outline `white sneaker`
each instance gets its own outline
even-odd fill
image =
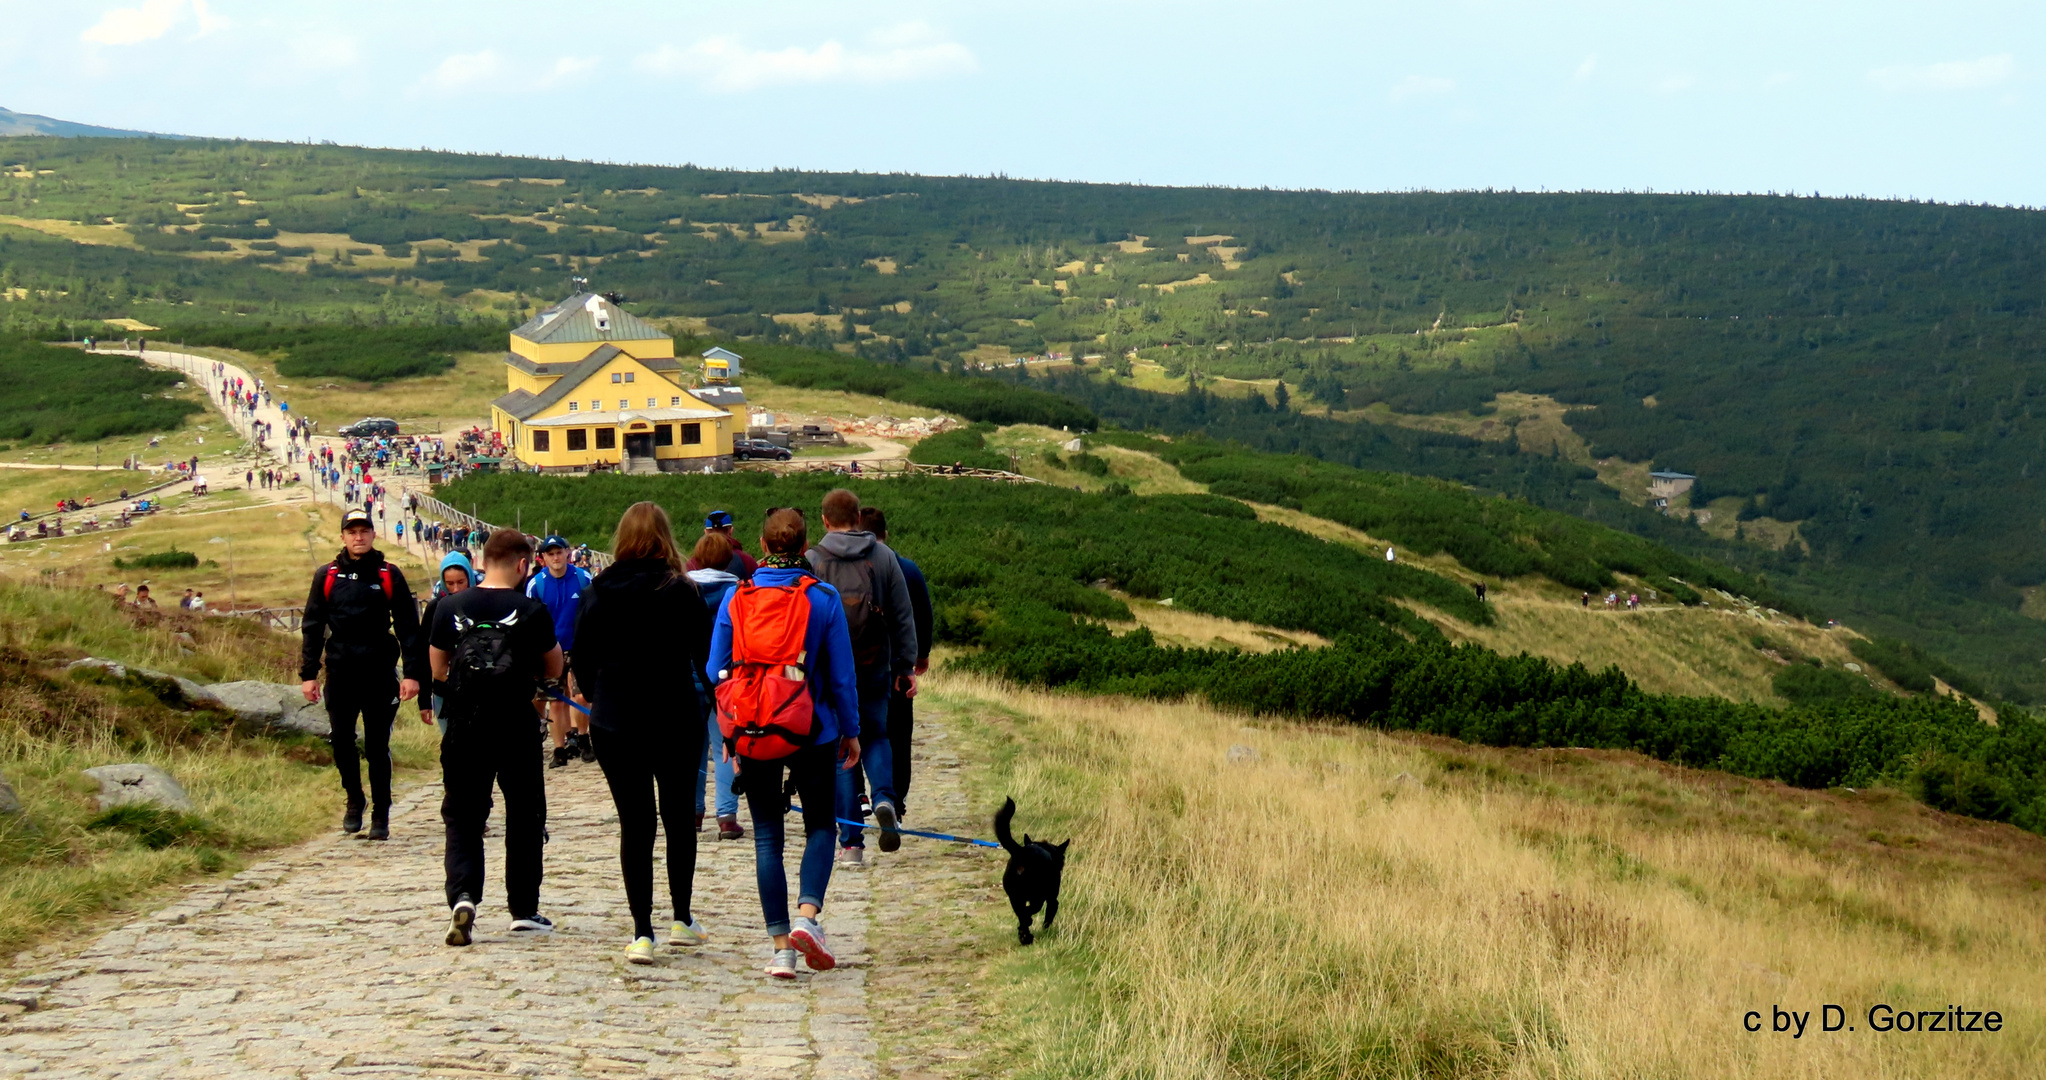
[[[835,959],[828,949],[821,924],[812,919],[799,917],[794,921],[790,934],[791,945],[802,954],[809,967],[815,971],[827,971],[835,967]]]
[[[707,928],[693,917],[688,923],[676,922],[672,924],[668,945],[671,949],[678,948],[695,947],[705,944],[708,940]]]
[[[798,952],[794,949],[777,950],[764,972],[769,976],[780,979],[789,980],[795,979],[797,974]]]
[[[656,958],[655,943],[651,937],[637,937],[628,947],[625,951],[625,958],[630,964],[649,965],[655,963]]]
[[[879,838],[879,849],[885,853],[892,853],[900,849],[901,838],[897,808],[887,800],[880,800],[873,806],[873,816],[880,831]]]
[[[864,864],[864,848],[859,846],[846,846],[840,848],[837,857],[838,864],[842,866],[859,866]]]
[[[472,938],[472,929],[475,921],[476,905],[464,896],[460,898],[451,910],[450,926],[446,936],[446,945],[458,947],[470,945]]]

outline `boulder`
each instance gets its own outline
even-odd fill
[[[235,715],[239,723],[268,732],[287,731],[326,737],[331,729],[324,707],[305,701],[297,685],[250,680],[215,684],[204,689],[222,703],[220,708]]]
[[[23,807],[17,795],[4,778],[0,778],[0,817],[19,815],[23,812]]]
[[[225,710],[222,702],[205,687],[192,680],[148,669],[126,665],[118,661],[94,657],[87,657],[67,665],[67,671],[95,673],[108,680],[132,685],[151,692],[167,705],[179,708],[212,708]]]
[[[154,766],[137,763],[128,763],[102,766],[83,770],[83,774],[99,782],[98,805],[101,810],[132,803],[149,803],[182,813],[192,813],[195,809],[187,793],[170,774]]]

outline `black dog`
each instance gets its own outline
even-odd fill
[[[1030,945],[1034,939],[1031,929],[1032,919],[1041,908],[1044,914],[1042,929],[1049,931],[1057,912],[1063,865],[1070,840],[1057,845],[1032,840],[1026,832],[1022,845],[1018,844],[1009,827],[1017,807],[1012,798],[1006,801],[993,820],[996,837],[1011,857],[1001,881],[1019,921],[1018,936],[1021,944]]]

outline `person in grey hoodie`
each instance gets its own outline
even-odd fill
[[[714,705],[709,702],[709,691],[699,683],[698,692],[706,700],[705,713],[708,718],[708,731],[695,787],[697,828],[701,829],[705,812],[705,790],[712,771],[712,757],[716,757],[715,767],[716,793],[714,805],[720,840],[740,840],[747,834],[737,821],[738,797],[734,789],[734,771],[729,755],[711,753],[711,748],[722,740]],[[713,618],[721,610],[725,599],[740,581],[739,576],[720,567],[728,566],[735,558],[734,548],[723,533],[711,529],[698,538],[689,563],[701,568],[687,571],[685,575],[698,589]]]
[[[815,576],[838,591],[844,606],[853,648],[860,713],[858,738],[875,822],[880,827],[880,850],[891,853],[900,847],[899,810],[893,785],[892,750],[888,741],[887,719],[892,688],[911,685],[919,647],[906,578],[893,551],[860,526],[860,503],[854,492],[837,488],[824,497],[821,509],[827,535],[805,554]],[[859,805],[859,781],[850,769],[838,773],[837,817],[844,820],[865,820]],[[840,826],[840,862],[864,862],[864,830],[851,824]]]

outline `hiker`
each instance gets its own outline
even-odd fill
[[[1473,586],[1476,598],[1481,604],[1486,600],[1487,590],[1486,582],[1478,581]]]
[[[195,593],[190,610],[196,613],[204,613],[207,609],[205,600],[202,593]]]
[[[666,864],[672,919],[667,945],[672,949],[702,945],[709,935],[690,910],[696,861],[696,829],[688,820],[704,790],[697,778],[710,719],[693,684],[673,679],[673,664],[682,660],[698,671],[708,660],[711,617],[697,589],[683,573],[683,560],[665,510],[645,500],[629,507],[620,518],[613,544],[613,562],[585,589],[577,624],[576,680],[590,707],[590,740],[613,797],[619,821],[619,854],[634,935],[624,958],[634,964],[654,963],[656,944],[651,918],[656,817],[667,838]]]
[[[178,606],[180,610],[188,611],[192,609],[194,598],[194,590],[187,588],[179,602]]]
[[[156,609],[158,606],[151,596],[150,585],[142,584],[136,590],[135,606],[139,608]]]
[[[483,579],[476,587],[445,597],[428,634],[432,676],[449,684],[444,708],[448,727],[441,747],[446,896],[450,911],[448,946],[470,945],[484,874],[484,833],[492,806],[492,783],[504,794],[505,893],[513,934],[547,934],[554,924],[539,911],[545,815],[543,770],[531,750],[535,723],[531,703],[538,689],[558,686],[566,667],[547,607],[519,590],[533,558],[532,547],[517,530],[499,529],[482,545]]]
[[[857,673],[859,708],[857,730],[874,819],[881,830],[880,845],[883,852],[894,852],[900,845],[892,750],[888,743],[888,711],[892,688],[911,684],[918,649],[908,589],[896,555],[871,533],[860,529],[860,505],[856,494],[842,488],[826,493],[821,508],[827,535],[807,553],[808,565],[820,581],[832,585],[842,600]],[[858,777],[847,772],[838,777],[837,817],[849,820],[865,820],[859,802]],[[856,864],[864,862],[864,831],[856,825],[842,825],[840,861]]]
[[[851,643],[838,593],[809,573],[803,554],[808,528],[800,511],[784,508],[768,513],[762,529],[763,562],[751,581],[736,586],[714,623],[706,672],[717,691],[722,736],[720,753],[734,758],[735,786],[746,798],[754,825],[756,873],[762,912],[775,950],[766,975],[793,980],[799,952],[813,971],[836,966],[818,921],[833,868],[835,774],[857,767],[861,747],[856,735],[859,706]],[[800,862],[797,918],[790,920],[783,854],[784,823],[790,804],[782,783],[785,769],[801,805],[806,840]],[[785,673],[807,659],[798,682]]]
[[[556,639],[569,659],[572,671],[575,627],[581,597],[592,580],[588,572],[569,563],[569,541],[558,535],[549,535],[539,543],[541,567],[534,571],[525,589],[526,595],[543,603],[552,617]],[[548,703],[549,730],[555,746],[549,768],[560,768],[579,758],[585,762],[596,761],[596,754],[589,742],[587,717],[573,711],[567,701],[553,700]]]
[[[325,695],[333,756],[347,799],[342,829],[349,833],[361,832],[364,803],[359,773],[355,726],[360,713],[364,729],[371,793],[371,823],[364,839],[387,840],[391,784],[390,732],[399,703],[417,696],[424,666],[416,606],[402,572],[374,548],[375,530],[366,512],[353,509],[344,515],[341,532],[344,550],[314,572],[302,620],[301,692],[308,703],[322,700],[318,680],[323,648],[328,677]],[[404,670],[402,680],[395,669],[402,659]]]
[[[916,680],[927,672],[934,633],[934,618],[926,579],[915,563],[897,551],[896,556],[908,590],[917,644],[915,665],[906,686],[898,679],[891,683],[887,722],[897,814],[904,818],[912,775],[912,741],[914,733],[914,700],[917,689]],[[883,544],[890,542],[886,514],[878,508],[862,507],[860,514],[861,526]]]
[[[720,840],[736,840],[746,835],[737,818],[737,795],[734,790],[732,764],[725,754],[716,755],[714,767],[710,744],[718,739],[714,732],[716,722],[714,708],[707,718],[707,733],[711,733],[700,758],[695,788],[697,825],[700,831],[705,813],[705,787],[714,772],[716,787],[714,805]],[[697,542],[690,560],[705,567],[689,571],[685,574],[697,588],[709,613],[717,612],[740,579],[733,571],[710,568],[729,565],[733,560],[730,543],[722,532],[707,529]]]
[[[724,570],[740,580],[750,579],[758,564],[744,549],[742,544],[734,535],[733,515],[728,511],[716,510],[705,516],[704,535],[717,534],[723,538],[731,553],[727,561],[714,567],[709,567],[693,552],[686,566],[689,571],[709,568]]]
[[[439,563],[439,577],[432,591],[432,597],[425,606],[421,619],[422,632],[430,635],[441,602],[444,598],[467,590],[475,585],[475,571],[468,557],[459,553],[449,553]],[[426,708],[422,709],[423,718],[435,721],[444,736],[447,731],[447,723],[443,713],[447,689],[444,681],[435,677],[430,685]]]

